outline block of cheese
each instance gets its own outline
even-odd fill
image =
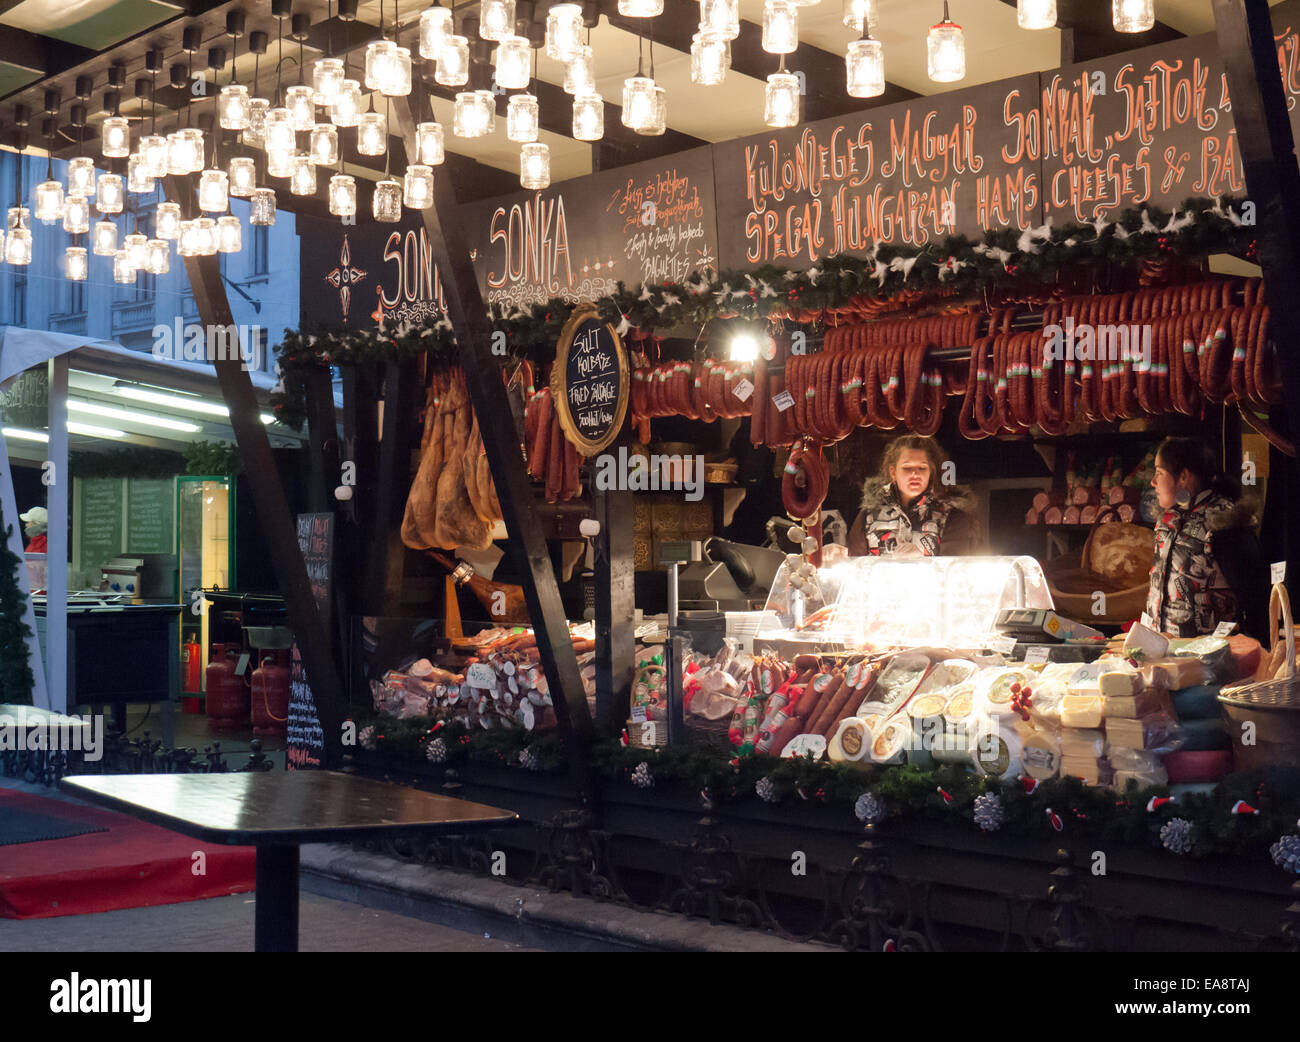
[[[1133,695],[1117,695],[1103,698],[1104,711],[1106,718],[1138,718],[1161,708],[1166,696],[1154,688],[1145,688]]]
[[[1021,754],[1022,765],[1025,775],[1038,780],[1045,780],[1055,777],[1060,770],[1061,760],[1060,746],[1054,737],[1043,731],[1034,731],[1023,739]]]
[[[1119,670],[1102,672],[1099,676],[1098,681],[1099,692],[1105,698],[1125,696],[1133,696],[1144,690],[1145,686],[1141,673],[1135,670],[1119,671]]]
[[[1139,653],[1149,659],[1163,658],[1168,652],[1169,642],[1163,635],[1139,622],[1135,622],[1127,633],[1123,647],[1126,655],[1133,655]]]
[[[1157,711],[1138,719],[1126,718],[1107,718],[1105,728],[1106,738],[1112,747],[1147,750],[1159,747],[1170,735],[1172,722],[1167,714]]]
[[[1104,750],[1105,736],[1101,730],[1064,727],[1061,732],[1060,748],[1063,757],[1080,758],[1098,758]]]
[[[1103,701],[1101,695],[1067,695],[1062,699],[1060,717],[1063,727],[1091,729],[1100,727],[1103,719]]]
[[[1099,784],[1101,777],[1101,769],[1097,757],[1082,757],[1062,756],[1061,771],[1062,775],[1079,778],[1091,784]]]
[[[1162,660],[1151,664],[1156,675],[1163,675],[1167,690],[1176,691],[1189,687],[1205,684],[1205,671],[1201,661],[1193,657],[1181,657]]]

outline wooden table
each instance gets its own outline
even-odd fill
[[[256,846],[255,950],[260,951],[297,951],[298,940],[299,892],[299,846],[304,843],[345,841],[416,830],[462,831],[514,824],[519,816],[511,811],[328,770],[210,774],[149,774],[70,776],[61,780],[62,789],[83,799],[203,841],[218,844]]]

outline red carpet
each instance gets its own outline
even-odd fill
[[[0,846],[0,917],[19,919],[42,918],[175,903],[252,891],[255,886],[255,850],[251,847],[209,845],[114,812],[0,788],[0,799],[15,801],[18,807],[54,817],[104,826],[108,831],[62,839]],[[206,854],[206,874],[196,876],[192,870],[196,850]]]

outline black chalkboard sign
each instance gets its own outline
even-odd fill
[[[585,457],[599,453],[616,438],[623,424],[628,404],[629,374],[627,358],[618,334],[610,324],[601,320],[594,307],[579,305],[562,330],[551,378],[551,389],[560,424],[567,438]]]
[[[176,492],[174,478],[151,479],[143,478],[131,478],[128,482],[126,548],[127,553],[144,553],[167,554],[175,551],[174,511]]]
[[[124,504],[124,480],[120,478],[77,478],[80,491],[79,509],[74,519],[73,530],[77,542],[79,566],[87,570],[100,568],[108,561],[122,554],[125,530],[123,514]]]
[[[324,750],[324,736],[308,679],[296,643],[291,650],[290,671],[290,698],[288,710],[286,765],[289,770],[321,767]],[[325,631],[329,633],[332,573],[333,515],[328,513],[297,515],[297,534],[313,593],[322,616]]]

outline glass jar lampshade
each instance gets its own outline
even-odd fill
[[[730,64],[730,41],[714,32],[698,32],[692,37],[691,54],[691,80],[694,84],[709,86],[723,83]]]
[[[331,214],[337,216],[355,216],[357,208],[357,192],[355,180],[351,175],[338,174],[331,176],[328,193],[328,207]]]
[[[125,117],[117,116],[110,116],[105,119],[101,127],[101,141],[103,156],[111,158],[123,158],[129,155],[130,150],[129,139],[129,123]]]
[[[593,93],[575,95],[573,103],[572,134],[575,140],[590,141],[600,140],[604,133],[604,104],[601,94]]]
[[[118,232],[116,224],[104,218],[94,224],[92,236],[92,248],[95,256],[112,256],[118,248]]]
[[[216,235],[218,253],[239,253],[242,246],[242,228],[240,218],[229,214],[217,218]]]
[[[4,241],[4,258],[7,263],[17,266],[27,265],[31,263],[33,255],[33,240],[30,228],[24,227],[17,227],[10,230]]]
[[[432,168],[425,164],[410,164],[405,171],[403,182],[403,204],[413,209],[425,209],[433,204],[434,176]]]
[[[378,91],[386,96],[404,96],[409,94],[411,89],[411,61],[409,49],[387,40],[377,40],[367,45],[365,56],[364,84],[369,89]]]
[[[250,203],[250,224],[257,226],[273,226],[275,222],[276,208],[275,191],[269,188],[259,188],[254,190]]]
[[[594,67],[594,54],[592,46],[584,44],[566,64],[563,89],[567,93],[574,96],[594,92],[595,88]]]
[[[541,190],[551,185],[549,145],[543,143],[535,142],[522,145],[520,156],[520,181],[523,188],[530,190]]]
[[[179,238],[181,221],[181,212],[179,204],[171,202],[162,202],[155,209],[155,235],[159,238],[165,240],[175,240]]]
[[[330,106],[330,118],[336,127],[353,127],[357,125],[362,110],[363,100],[359,81],[345,78]]]
[[[199,210],[210,213],[220,213],[228,210],[229,182],[225,171],[213,169],[201,171],[198,192]]]
[[[273,151],[292,151],[295,147],[295,130],[291,114],[286,107],[269,108],[265,116],[263,132],[264,149],[269,153]]]
[[[569,61],[583,44],[584,29],[582,7],[574,3],[560,3],[551,7],[547,15],[545,38],[547,56],[557,61]]]
[[[217,254],[218,249],[217,229],[215,219],[208,217],[201,217],[196,220],[199,255],[210,256]]]
[[[764,51],[775,54],[791,54],[798,48],[798,8],[792,0],[765,0],[762,27],[761,45]]]
[[[11,230],[19,228],[30,228],[30,224],[31,212],[29,207],[19,205],[11,207],[7,210],[6,221],[6,227]]]
[[[153,192],[155,185],[155,180],[143,155],[137,152],[132,154],[128,159],[127,166],[127,191],[134,193],[141,194]]]
[[[644,132],[643,128],[648,127],[653,119],[655,80],[644,76],[635,76],[625,79],[623,89],[621,123],[637,132]]]
[[[524,143],[536,141],[539,133],[539,110],[538,99],[530,94],[516,94],[509,97],[507,113],[507,136],[510,141]]]
[[[90,203],[87,197],[80,195],[68,195],[65,199],[65,203],[63,211],[63,230],[71,234],[78,234],[88,232],[90,225]]]
[[[511,90],[527,88],[530,78],[531,51],[528,40],[521,36],[509,35],[499,40],[495,55],[494,81],[502,89]]]
[[[233,196],[245,198],[250,197],[257,184],[256,162],[250,157],[234,157],[229,161],[228,170],[229,193]]]
[[[868,98],[883,95],[885,84],[883,47],[880,41],[868,37],[849,42],[846,54],[847,93],[852,97]]]
[[[296,153],[293,149],[278,149],[267,152],[267,175],[276,178],[287,178],[292,175],[294,160]]]
[[[147,240],[147,256],[145,270],[150,274],[155,275],[168,274],[170,267],[170,246],[166,240],[156,238]]]
[[[482,38],[491,41],[499,42],[514,34],[516,7],[515,0],[481,0],[479,16],[480,18],[479,33]]]
[[[199,256],[197,229],[197,220],[182,220],[179,226],[177,240],[177,251],[179,256],[184,257]]]
[[[184,137],[182,130],[177,129],[167,135],[167,174],[182,175],[190,172],[190,160],[188,139]]]
[[[231,84],[222,88],[217,101],[219,126],[223,129],[241,131],[249,126],[249,103],[250,99],[247,88],[238,84]]]
[[[844,25],[853,29],[860,34],[864,31],[864,19],[866,23],[866,32],[874,32],[877,27],[879,11],[879,0],[843,0],[842,19]]]
[[[703,32],[713,32],[729,40],[735,40],[739,35],[739,7],[738,0],[700,0],[700,18],[699,29]]]
[[[87,157],[77,157],[69,160],[67,169],[68,179],[67,195],[73,196],[92,197],[95,193],[95,173],[93,160]]]
[[[445,159],[444,130],[441,124],[436,122],[423,122],[417,125],[416,140],[416,150],[419,163],[426,165],[433,166],[442,164]]]
[[[1057,19],[1057,5],[1056,0],[1018,0],[1017,7],[1018,26],[1023,29],[1034,30],[1046,29],[1055,27]]]
[[[254,146],[261,146],[264,142],[265,117],[270,107],[269,100],[261,98],[250,98],[248,106],[249,114],[248,125],[243,134],[243,141],[247,144]]]
[[[100,213],[109,214],[116,214],[122,211],[125,199],[125,189],[123,179],[120,175],[110,173],[100,174],[97,183],[97,191],[96,206]]]
[[[463,36],[452,34],[446,38],[437,58],[435,72],[435,82],[445,86],[463,86],[468,82],[470,62],[469,56],[468,39]]]
[[[147,261],[147,236],[138,232],[134,232],[124,236],[123,247],[127,252],[129,261],[134,270],[140,270],[145,268]]]
[[[372,199],[372,216],[377,221],[385,223],[395,223],[399,221],[401,216],[402,192],[402,184],[390,177],[376,182]]]
[[[312,82],[315,104],[328,107],[337,96],[345,78],[344,62],[340,59],[326,57],[315,60],[312,67]]]
[[[421,15],[419,22],[419,51],[421,58],[438,61],[443,46],[448,37],[454,34],[452,11],[448,8],[437,6],[425,10]]]
[[[115,283],[130,284],[136,282],[136,270],[131,264],[129,252],[124,248],[120,248],[113,254],[113,278]]]
[[[407,96],[411,93],[412,85],[412,62],[409,48],[403,47],[395,47],[390,59],[388,73],[388,82],[386,87],[380,87],[381,93],[387,96]]]
[[[398,46],[390,40],[381,39],[367,43],[364,59],[364,73],[363,80],[365,88],[369,90],[380,90],[381,83],[388,83],[389,74],[388,66],[392,58],[392,49]]]
[[[768,75],[765,91],[764,120],[767,126],[776,128],[796,126],[799,120],[800,100],[799,78],[794,73],[784,72],[777,72]]]
[[[944,20],[930,27],[927,38],[927,70],[930,79],[935,82],[955,82],[965,77],[966,69],[964,37],[961,26],[948,19],[946,3]]]
[[[632,17],[645,18],[656,17],[664,12],[664,0],[618,0],[618,13],[625,17]]]
[[[158,178],[165,176],[168,172],[167,155],[167,138],[163,135],[151,134],[140,137],[138,148],[138,152],[144,160],[151,177]]]
[[[202,130],[196,127],[187,127],[181,131],[186,147],[185,152],[189,159],[189,173],[198,173],[204,168],[205,162],[206,148]]]
[[[1112,0],[1112,17],[1114,29],[1119,32],[1138,33],[1150,30],[1154,24],[1154,13],[1153,0]]]
[[[453,131],[454,135],[464,138],[474,138],[487,136],[495,130],[495,97],[491,91],[484,90],[457,93],[455,100]]]
[[[651,119],[649,125],[639,133],[654,136],[665,134],[666,129],[667,101],[667,90],[661,85],[655,85]]]
[[[88,274],[88,255],[85,247],[75,246],[69,246],[65,248],[63,271],[65,278],[71,281],[86,281]]]
[[[313,88],[304,84],[289,86],[285,92],[285,108],[289,111],[291,125],[294,131],[308,131],[315,125],[315,105]]]
[[[293,166],[290,178],[290,190],[292,194],[302,196],[311,196],[315,194],[317,186],[316,168],[309,154],[304,152],[295,154],[293,161]]]
[[[50,179],[37,185],[35,191],[35,215],[37,219],[48,225],[53,224],[62,219],[64,196],[63,187],[60,181]]]
[[[357,133],[357,150],[364,155],[381,155],[385,153],[387,142],[387,128],[386,117],[384,113],[369,112],[360,114]]]
[[[309,153],[312,162],[321,165],[332,165],[338,161],[338,137],[337,130],[332,123],[317,123],[312,129],[310,137]]]

